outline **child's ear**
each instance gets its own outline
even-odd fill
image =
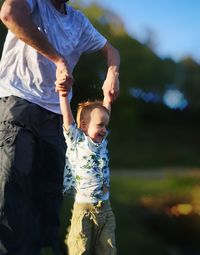
[[[80,128],[84,131],[86,131],[87,127],[85,120],[81,120],[80,123]]]

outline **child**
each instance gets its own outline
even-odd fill
[[[109,198],[109,172],[107,146],[106,135],[107,137],[107,126],[109,122],[110,114],[110,105],[103,106],[102,102],[89,102],[80,104],[77,113],[77,124],[75,123],[67,96],[62,96],[60,92],[60,102],[64,125],[64,135],[67,143],[66,162],[64,181],[64,191],[68,193],[72,187],[75,191],[75,200],[74,204],[70,230],[66,240],[69,255],[90,255],[94,254],[101,255],[116,255],[115,236],[115,218],[110,205]]]

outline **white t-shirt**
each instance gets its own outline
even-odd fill
[[[75,192],[75,201],[81,203],[95,203],[101,200],[107,200],[109,197],[109,192],[104,193],[103,187],[105,187],[109,190],[110,182],[109,159],[107,147],[107,141],[105,137],[101,143],[95,143],[90,137],[85,135],[83,131],[77,128],[75,122],[69,126],[68,130],[64,130],[64,135],[67,143],[66,162],[64,173],[64,192],[68,193],[74,190]]]
[[[58,94],[55,91],[55,84],[54,86],[56,68],[55,64],[44,57],[35,50],[17,38],[12,32],[8,31],[2,54],[2,58],[0,64],[0,97],[4,97],[14,95],[25,99],[51,111],[60,114],[60,110]],[[45,34],[49,41],[53,44],[57,51],[61,53],[66,59],[72,72],[82,53],[86,52],[87,53],[99,50],[105,46],[106,40],[92,25],[83,13],[67,5],[66,6],[67,15],[61,13],[55,9],[50,0],[26,0],[30,7],[32,19],[40,31]]]

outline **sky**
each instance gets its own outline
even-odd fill
[[[153,36],[154,51],[161,57],[170,57],[177,61],[187,56],[191,56],[200,63],[200,17],[199,13],[200,9],[200,0],[147,0],[84,0],[88,3],[95,2],[114,11],[122,20],[128,33],[135,38],[142,42],[146,40],[149,30]]]

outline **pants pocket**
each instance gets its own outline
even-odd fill
[[[4,202],[4,190],[6,182],[7,182],[11,172],[11,168],[14,160],[15,154],[15,147],[14,145],[19,129],[18,127],[9,122],[2,122],[4,123],[0,123],[0,210],[2,209]]]

